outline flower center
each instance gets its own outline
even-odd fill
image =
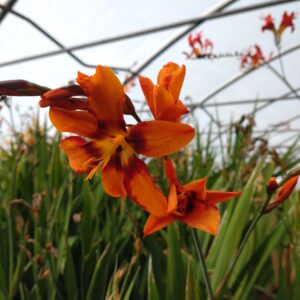
[[[95,140],[94,143],[95,149],[98,155],[90,158],[85,164],[86,167],[90,167],[92,168],[86,179],[91,179],[99,170],[104,168],[113,157],[118,167],[123,167],[129,164],[129,160],[134,155],[134,151],[130,145],[126,141],[126,135],[118,135],[111,137],[103,138],[99,140]]]
[[[193,209],[193,201],[195,198],[195,193],[191,191],[183,191],[178,194],[178,198],[177,210],[173,213],[179,216],[184,216]]]

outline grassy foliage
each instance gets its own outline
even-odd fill
[[[152,300],[163,299],[206,299],[206,292],[190,229],[181,224],[176,223],[155,235],[143,239],[142,231],[147,215],[128,199],[124,201],[107,197],[97,176],[92,181],[84,181],[84,175],[76,175],[71,171],[65,156],[59,149],[60,135],[51,136],[46,126],[35,123],[28,128],[26,133],[15,133],[9,144],[1,149],[0,166],[0,299],[147,299]],[[222,160],[218,161],[220,150],[215,148],[214,137],[210,134],[204,137],[199,132],[195,144],[173,157],[178,169],[179,178],[182,183],[201,177],[208,176],[208,185],[210,189],[242,191],[242,196],[221,205],[222,215],[222,225],[216,237],[197,231],[205,255],[214,292],[218,288],[254,215],[266,197],[265,184],[272,174],[283,175],[300,161],[295,154],[295,146],[288,149],[282,155],[269,150],[266,139],[253,139],[252,124],[245,119],[231,126],[228,132],[226,146],[222,146]],[[281,207],[262,218],[251,235],[220,297],[235,299],[298,299],[300,282],[300,214],[299,195],[295,193]],[[167,184],[162,171],[162,160],[154,160],[148,163],[156,180],[165,188]]]

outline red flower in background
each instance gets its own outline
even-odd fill
[[[280,36],[284,31],[286,29],[289,27],[291,28],[291,32],[294,32],[295,28],[294,22],[293,22],[296,17],[296,14],[293,12],[292,12],[289,14],[286,12],[285,11],[282,17],[282,19],[278,32]]]
[[[193,48],[197,46],[197,44],[201,47],[203,46],[202,39],[202,32],[200,32],[196,33],[193,37],[193,34],[189,34],[188,38],[188,42],[190,46],[191,47]]]
[[[189,45],[192,49],[190,53],[186,53],[186,55],[188,59],[195,58],[202,58],[211,55],[211,54],[213,50],[213,44],[211,40],[206,38],[203,42],[202,36],[202,32],[199,32],[195,34],[190,34],[188,37],[188,43]]]
[[[260,65],[266,61],[261,49],[258,45],[254,45],[253,47],[249,47],[241,58],[241,68],[247,68],[249,69],[254,68]]]
[[[282,16],[282,20],[280,25],[277,29],[274,23],[274,20],[271,14],[267,15],[264,19],[264,23],[262,27],[262,31],[268,30],[273,32],[275,38],[275,42],[278,46],[280,44],[282,33],[289,27],[291,28],[291,32],[295,31],[294,19],[296,18],[296,14],[293,12],[290,13],[284,12]]]
[[[276,31],[274,21],[274,19],[271,14],[268,15],[264,17],[264,22],[265,22],[262,27],[262,31],[269,30],[274,32]]]

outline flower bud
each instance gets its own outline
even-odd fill
[[[36,96],[41,95],[50,90],[49,89],[48,87],[41,86],[31,82],[24,80],[8,80],[6,81],[1,81],[0,84],[0,95],[11,96]]]

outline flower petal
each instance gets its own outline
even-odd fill
[[[175,63],[171,62],[170,62],[165,65],[164,65],[158,74],[157,79],[157,83],[160,85],[168,86],[170,79],[174,72],[175,72],[179,69],[179,65]]]
[[[153,95],[154,85],[152,81],[148,78],[147,77],[139,76],[139,82],[149,107],[154,117],[155,115],[155,111]]]
[[[172,162],[169,158],[166,158],[165,160],[164,167],[165,173],[168,179],[170,185],[174,184],[177,187],[181,187],[180,183],[178,182],[176,172],[174,166]]]
[[[99,129],[96,118],[91,113],[84,111],[69,111],[57,108],[52,107],[49,111],[49,116],[51,121],[56,128],[58,130],[62,132],[68,132],[73,133],[87,137],[92,138],[99,136]]]
[[[178,99],[180,94],[180,93],[183,83],[185,77],[186,69],[184,65],[183,65],[175,71],[172,75],[171,79],[169,83],[168,89],[175,99]]]
[[[176,104],[177,100],[178,99],[174,99],[174,98],[170,92],[163,86],[156,86],[154,89],[153,93],[154,97],[155,117],[157,119],[161,119],[160,117],[163,113],[166,110],[175,104]]]
[[[165,109],[158,117],[157,115],[157,119],[161,120],[172,121],[178,121],[182,115],[187,114],[189,111],[179,99],[178,102]]]
[[[195,192],[196,194],[196,199],[198,200],[205,201],[206,197],[206,192],[207,194],[206,187],[206,183],[207,179],[206,177],[201,179],[195,180],[183,186],[184,190],[184,191],[188,191]]]
[[[103,187],[106,193],[113,197],[117,197],[121,196],[124,200],[126,196],[126,191],[123,183],[124,177],[124,172],[122,168],[121,167],[119,159],[118,160],[115,154],[103,169],[102,172],[102,181]]]
[[[206,199],[207,203],[213,205],[217,203],[226,201],[241,194],[241,192],[222,192],[211,190],[207,190],[206,193]]]
[[[171,62],[167,64],[166,64],[159,73],[158,76],[158,84],[163,86],[167,88],[167,89],[172,95],[176,102],[178,100],[183,83],[185,77],[186,69],[184,65],[183,64],[180,68],[177,64]]]
[[[77,173],[88,173],[97,165],[87,164],[88,160],[89,161],[94,157],[101,156],[101,154],[97,153],[97,149],[93,146],[92,142],[87,142],[83,139],[79,137],[75,136],[71,136],[62,140],[59,145],[68,157],[71,168]]]
[[[80,73],[77,80],[89,98],[88,103],[89,109],[96,117],[99,122],[104,126],[106,130],[112,129],[114,132],[126,131],[123,116],[123,105],[125,98],[123,88],[121,83],[114,73],[110,68],[97,65],[96,72],[93,76],[89,77]]]
[[[188,144],[193,138],[195,133],[195,129],[188,125],[184,124],[165,121],[145,121],[147,122],[142,122],[134,126],[129,129],[129,133],[127,138],[127,142],[133,147],[135,151],[141,154],[152,157],[159,157],[163,156],[168,155],[177,151]]]
[[[169,192],[168,203],[168,208],[167,213],[171,213],[175,211],[176,211],[178,202],[176,187],[176,185],[174,184],[172,184]]]
[[[133,156],[131,163],[124,170],[124,185],[127,192],[130,198],[149,213],[159,217],[165,216],[167,211],[167,201],[165,197],[160,190],[155,184],[153,180],[148,171],[147,167],[143,161]]]
[[[193,208],[190,212],[186,214],[186,216],[180,219],[181,221],[191,227],[196,228],[214,235],[218,234],[217,233],[220,221],[220,214],[218,209],[214,206],[210,205],[211,206],[206,206],[197,201],[193,201]]]
[[[176,218],[171,215],[164,217],[157,217],[153,215],[150,215],[144,227],[144,237],[145,237],[156,232],[157,231],[165,227],[171,223],[175,220],[175,219]]]

